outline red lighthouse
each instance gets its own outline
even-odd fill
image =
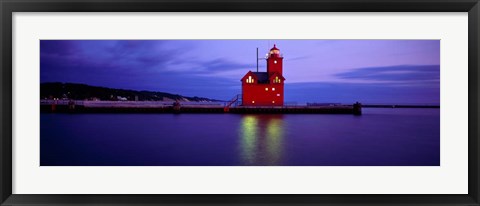
[[[284,106],[284,79],[282,71],[283,63],[283,58],[281,54],[279,49],[275,45],[270,51],[267,56],[267,72],[254,72],[250,71],[241,79],[242,83],[242,105],[247,106]]]

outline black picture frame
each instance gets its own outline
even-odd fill
[[[1,116],[0,129],[1,134],[0,141],[0,202],[4,205],[136,205],[287,205],[379,205],[480,205],[479,194],[479,130],[477,126],[478,119],[479,81],[479,29],[480,9],[479,0],[338,0],[334,1],[330,0],[231,0],[227,1],[217,0],[86,0],[0,0],[1,23],[0,42],[1,49],[0,53],[1,71],[0,112]],[[12,16],[13,12],[468,12],[468,108],[469,112],[468,121],[468,182],[468,194],[462,195],[402,195],[347,195],[214,195],[111,195],[92,194],[64,195],[12,194]]]

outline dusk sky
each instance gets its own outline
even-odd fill
[[[159,91],[188,96],[195,96],[226,100],[233,98],[237,94],[241,94],[241,79],[249,70],[256,71],[256,48],[259,47],[259,58],[263,57],[275,43],[284,56],[285,98],[286,103],[320,102],[325,103],[351,103],[358,101],[365,103],[424,104],[440,104],[440,40],[435,40],[40,40],[40,82],[61,82],[78,83],[115,88],[139,90]],[[259,71],[266,71],[265,59],[259,59]]]

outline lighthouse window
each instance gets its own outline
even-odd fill
[[[277,77],[279,76],[275,77],[274,83],[280,83],[282,81]]]
[[[265,88],[265,91],[268,91],[268,88]]]
[[[254,83],[254,78],[253,80],[251,76],[250,75],[246,81],[248,83]]]
[[[277,94],[277,96],[280,96],[280,94]]]
[[[277,64],[277,62],[278,61],[274,60],[274,64]]]
[[[272,103],[275,103],[275,101],[272,101]]]
[[[255,103],[255,101],[252,101],[252,103]]]
[[[272,88],[272,91],[275,91],[275,88]]]

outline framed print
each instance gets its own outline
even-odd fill
[[[228,1],[77,1],[39,1],[1,1],[2,23],[1,158],[1,205],[69,204],[194,205],[206,204],[287,205],[309,204],[330,205],[380,204],[395,205],[479,205],[478,168],[478,1],[351,1]]]

